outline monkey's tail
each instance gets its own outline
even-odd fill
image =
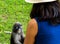
[[[10,40],[10,44],[15,44],[13,38],[12,34],[11,36]]]

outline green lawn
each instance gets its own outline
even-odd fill
[[[28,4],[23,0],[0,0],[0,44],[11,44],[9,43],[10,39],[10,34],[7,34],[3,31],[10,31],[11,32],[12,31],[12,27],[15,22],[21,22],[23,26],[24,32],[25,34],[26,30],[26,27],[28,22],[30,18],[29,15],[31,8],[32,4]]]

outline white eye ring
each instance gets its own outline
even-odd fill
[[[15,28],[18,29],[18,27]]]

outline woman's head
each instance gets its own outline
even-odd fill
[[[51,2],[41,3],[37,3],[33,4],[33,6],[32,10],[30,14],[30,17],[33,18],[38,17],[40,21],[41,20],[45,20],[49,19],[53,20],[51,19],[57,20],[55,19],[60,19],[60,5],[58,1],[53,1],[55,2]]]

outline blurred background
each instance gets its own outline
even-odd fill
[[[26,27],[29,20],[30,19],[29,14],[32,7],[32,4],[28,4],[23,0],[0,0],[0,44],[10,44],[10,34],[8,34],[8,32],[12,32],[12,27],[15,22],[20,22],[22,24],[24,33],[26,33]]]

